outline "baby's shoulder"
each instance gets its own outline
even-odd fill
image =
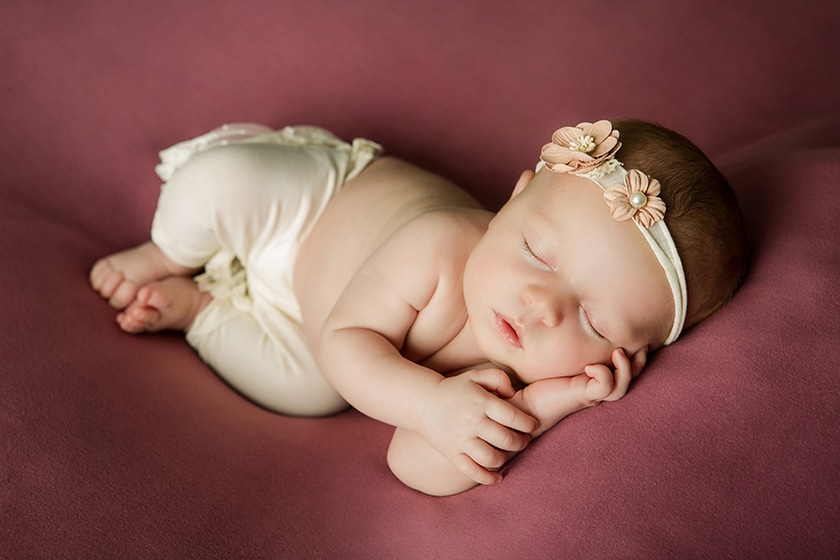
[[[442,207],[427,210],[416,214],[404,222],[379,246],[372,256],[370,264],[375,267],[397,268],[416,277],[454,277],[459,275],[470,254],[487,228],[491,215],[485,211],[471,209]]]
[[[492,214],[485,210],[460,207],[440,207],[421,212],[405,223],[400,233],[405,240],[412,243],[425,244],[456,249],[465,246],[472,247],[486,231],[489,223],[492,218]]]

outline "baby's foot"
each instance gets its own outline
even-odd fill
[[[198,269],[188,269],[175,264],[164,255],[156,245],[149,241],[134,248],[112,254],[96,262],[91,270],[89,278],[92,287],[116,309],[123,309],[134,300],[141,286],[153,281],[162,279],[172,275],[192,275]]]
[[[185,331],[189,329],[198,313],[205,308],[212,298],[209,294],[199,291],[192,279],[186,277],[176,276],[147,284],[138,290],[135,300],[122,312],[118,314],[117,321],[122,330],[129,333],[154,332],[164,330],[174,330]]]

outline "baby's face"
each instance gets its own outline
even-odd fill
[[[589,180],[571,175],[542,171],[523,190],[519,183],[512,199],[502,208],[471,255],[465,271],[464,291],[472,332],[480,348],[491,361],[514,371],[519,379],[527,384],[542,378],[578,375],[589,364],[602,363],[612,367],[611,352],[620,346],[630,355],[645,347],[654,348],[662,344],[673,322],[674,304],[666,276],[651,249],[632,221],[617,222],[611,218],[600,188]]]

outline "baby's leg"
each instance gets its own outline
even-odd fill
[[[288,276],[297,253],[287,248],[300,242],[343,180],[345,163],[342,158],[343,152],[321,146],[260,144],[235,144],[213,149],[195,156],[182,167],[162,189],[152,228],[152,240],[168,258],[182,266],[204,266],[213,256],[236,257],[246,270],[249,294],[259,293],[270,298],[279,291],[276,284]]]
[[[324,416],[344,410],[348,405],[322,376],[307,346],[301,327],[297,322],[277,312],[270,324],[258,321],[254,314],[241,311],[228,301],[214,298],[197,317],[187,333],[187,341],[216,373],[239,392],[263,407],[284,414],[300,416]]]
[[[175,276],[159,281],[151,282],[141,287],[137,292],[136,297],[126,309],[117,316],[117,322],[123,330],[130,333],[153,332],[164,330],[173,330],[186,331],[191,327],[196,317],[213,299],[209,294],[199,291],[195,283],[190,278]]]
[[[272,206],[257,195],[272,192],[264,185],[273,181],[272,174],[265,172],[267,162],[271,162],[273,153],[260,146],[236,145],[197,154],[179,168],[161,190],[151,232],[152,241],[101,259],[93,267],[90,274],[91,285],[117,309],[125,309],[134,299],[143,284],[171,276],[186,276],[198,272],[214,254],[224,249],[246,262],[251,249],[252,240],[266,238],[260,212],[271,216]]]
[[[124,309],[134,300],[140,288],[150,282],[172,276],[182,276],[194,274],[198,269],[179,266],[164,255],[156,245],[150,241],[130,249],[112,254],[97,261],[92,268],[89,277],[92,287],[116,309]]]

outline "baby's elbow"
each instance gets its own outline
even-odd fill
[[[477,486],[475,482],[461,475],[441,455],[440,460],[446,462],[446,464],[431,465],[424,461],[419,461],[400,451],[399,446],[392,445],[389,449],[387,456],[387,463],[393,475],[405,485],[412,489],[431,496],[442,497],[458,494]]]
[[[433,496],[447,496],[458,492],[451,492],[429,477],[425,476],[415,468],[396,454],[388,452],[388,465],[391,471],[396,478],[405,485],[414,490]]]

